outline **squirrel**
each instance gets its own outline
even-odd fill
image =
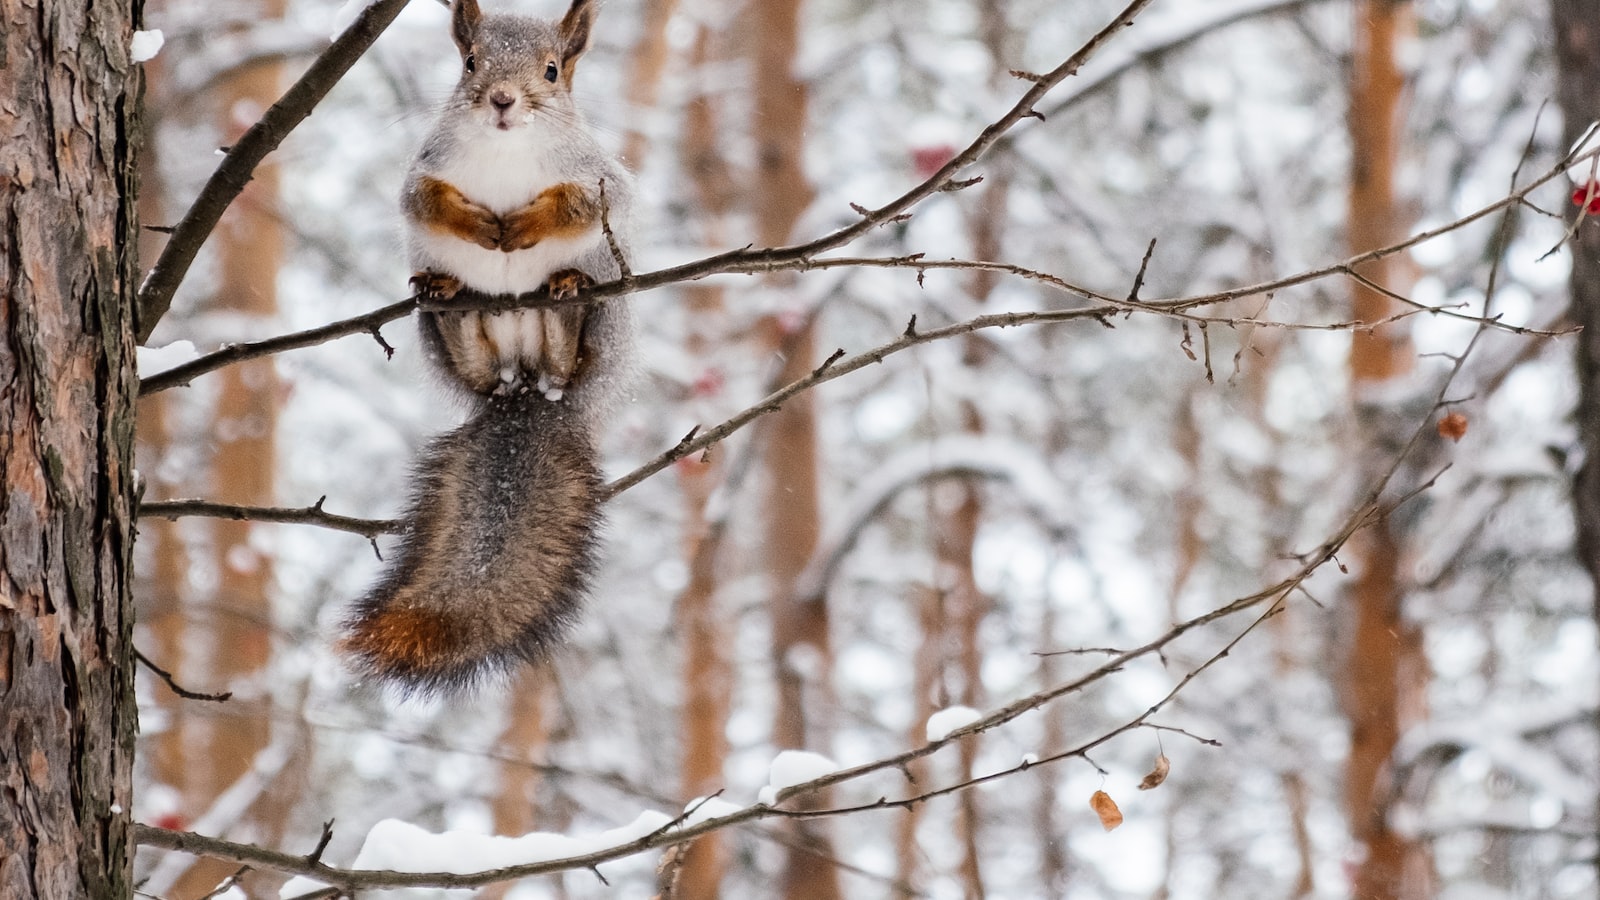
[[[438,309],[418,313],[425,353],[444,380],[468,398],[474,410],[464,425],[434,440],[421,454],[397,552],[379,580],[346,617],[341,647],[357,671],[410,693],[435,694],[473,687],[484,678],[542,658],[575,616],[595,566],[601,483],[594,432],[617,388],[631,348],[631,321],[624,303],[571,304],[583,287],[619,278],[633,183],[623,166],[600,147],[572,99],[576,63],[587,47],[595,11],[592,0],[575,0],[559,22],[506,14],[484,15],[476,0],[452,0],[451,32],[463,62],[459,82],[412,162],[400,198],[415,292],[428,300],[448,301],[460,294],[522,294],[547,284],[553,307],[496,312]]]

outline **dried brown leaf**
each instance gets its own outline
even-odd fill
[[[1110,831],[1122,824],[1124,818],[1114,800],[1105,791],[1097,791],[1090,797],[1090,806],[1096,813],[1102,825],[1106,831]]]
[[[1439,420],[1437,426],[1439,435],[1453,441],[1459,441],[1466,434],[1468,427],[1468,419],[1463,415],[1457,412],[1452,412]]]
[[[1159,786],[1165,782],[1170,770],[1170,761],[1162,752],[1156,758],[1152,769],[1143,779],[1138,786],[1138,790],[1149,790]]]

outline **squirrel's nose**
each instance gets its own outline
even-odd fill
[[[498,111],[503,112],[509,110],[516,103],[516,98],[509,92],[503,89],[496,89],[490,93],[489,100],[492,106]]]

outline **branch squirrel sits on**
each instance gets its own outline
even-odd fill
[[[421,454],[399,548],[374,587],[356,603],[345,622],[342,648],[357,671],[409,693],[433,694],[462,689],[544,655],[576,614],[595,564],[601,485],[594,434],[628,367],[632,330],[626,305],[613,301],[501,312],[425,311],[419,314],[424,347],[445,381],[464,390],[474,407],[468,422],[433,441]],[[461,79],[412,163],[401,197],[414,290],[432,300],[450,300],[463,291],[484,295],[520,294],[548,284],[552,301],[571,301],[584,286],[619,278],[621,268],[602,227],[602,216],[621,245],[632,197],[632,179],[598,144],[572,99],[575,65],[587,46],[595,10],[592,0],[574,0],[560,22],[480,12],[477,0],[454,0],[450,10],[452,35],[462,58]]]

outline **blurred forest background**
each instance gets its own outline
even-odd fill
[[[828,809],[914,796],[1040,759],[1006,776],[899,808],[753,822],[698,839],[675,865],[679,898],[1585,898],[1597,895],[1600,646],[1574,502],[1584,395],[1568,276],[1600,292],[1600,221],[1571,225],[1590,163],[1444,235],[1354,268],[1343,260],[1455,222],[1549,173],[1600,111],[1600,5],[1569,0],[1159,0],[958,178],[982,181],[937,195],[842,251],[854,256],[1001,261],[1134,303],[1114,304],[1006,271],[869,266],[704,279],[634,295],[643,371],[604,440],[607,474],[618,477],[816,368],[838,348],[850,355],[990,312],[1098,311],[927,342],[827,383],[610,501],[604,563],[584,619],[552,664],[460,702],[401,702],[352,681],[330,648],[343,608],[377,572],[372,523],[278,523],[192,515],[140,519],[137,646],[189,690],[232,693],[225,702],[185,699],[141,671],[137,820],[305,854],[334,819],[325,861],[347,866],[378,819],[480,833],[599,832],[706,795],[751,805],[778,750],[801,747],[854,766],[925,745],[927,716],[943,707],[1039,707],[917,760],[797,798],[787,808]],[[854,221],[932,175],[1123,7],[1113,0],[607,0],[577,79],[581,105],[641,183],[633,271],[646,272],[732,248],[797,243]],[[407,296],[396,203],[406,164],[459,67],[442,6],[416,0],[264,166],[227,214],[149,344],[217,348],[351,317]],[[232,366],[140,400],[139,451],[147,503],[184,498],[381,520],[397,513],[412,453],[461,414],[426,378],[409,321],[361,335]],[[175,223],[228,146],[273,103],[352,15],[327,0],[147,0],[146,23],[166,37],[148,72],[143,222]],[[661,891],[655,854],[481,890],[483,898],[651,897]],[[150,897],[206,897],[238,864],[143,848],[136,873]],[[1126,822],[1107,832],[1089,804],[1097,790],[1118,801]],[[284,876],[256,870],[236,890],[275,897]],[[1279,280],[1284,284],[1196,304],[1158,304]],[[1135,789],[1160,755],[1171,762],[1164,785]],[[555,17],[561,0],[500,6]],[[148,230],[145,267],[165,240]]]

